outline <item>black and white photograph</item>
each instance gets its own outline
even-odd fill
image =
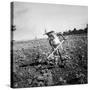
[[[88,6],[76,5],[55,4],[41,3],[23,2],[19,2],[15,1],[17,2],[11,2],[11,42],[10,40],[11,46],[11,74],[11,87],[14,88],[26,88],[39,87],[60,86],[73,85],[88,84]]]

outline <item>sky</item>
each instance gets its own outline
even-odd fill
[[[15,26],[16,24],[16,31],[13,32],[14,41],[15,40],[31,40],[36,38],[34,37],[40,38],[44,38],[47,36],[43,35],[45,32],[45,28],[47,31],[47,32],[52,30],[56,32],[63,32],[69,30],[73,30],[75,28],[79,29],[81,28],[85,28],[85,27],[88,22],[88,7],[86,6],[65,5],[57,4],[48,4],[36,3],[18,2],[14,2],[13,11],[14,16],[13,18],[13,22]]]

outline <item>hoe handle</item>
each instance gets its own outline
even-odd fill
[[[61,46],[61,47],[63,50],[62,45],[63,41],[64,43],[64,39],[57,47],[58,48],[54,48],[56,49],[47,57],[49,59],[57,49]]]

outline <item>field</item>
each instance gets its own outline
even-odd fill
[[[88,82],[87,77],[88,79],[87,72],[88,67],[87,66],[88,54],[88,50],[87,46],[88,44],[87,35],[69,35],[65,37],[67,39],[63,44],[63,51],[61,48],[60,51],[63,59],[63,63],[59,62],[62,61],[58,58],[56,58],[54,57],[49,60],[48,61],[47,57],[50,53],[51,52],[51,48],[48,42],[48,40],[44,39],[40,39],[27,41],[23,41],[17,42],[15,41],[13,45],[13,63],[12,82],[12,87],[16,88],[27,87],[31,87],[48,86],[62,85],[79,84],[85,84]],[[58,60],[58,64],[55,64],[55,60],[57,59]]]

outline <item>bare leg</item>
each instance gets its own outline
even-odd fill
[[[62,57],[60,52],[58,48],[58,53],[60,57],[61,61],[62,59]]]
[[[55,64],[58,65],[60,63],[62,63],[62,59],[61,54],[59,50],[59,49],[53,54],[56,56],[55,60]],[[58,56],[59,56],[59,57],[58,58]],[[60,59],[59,60],[59,58],[60,58]]]

